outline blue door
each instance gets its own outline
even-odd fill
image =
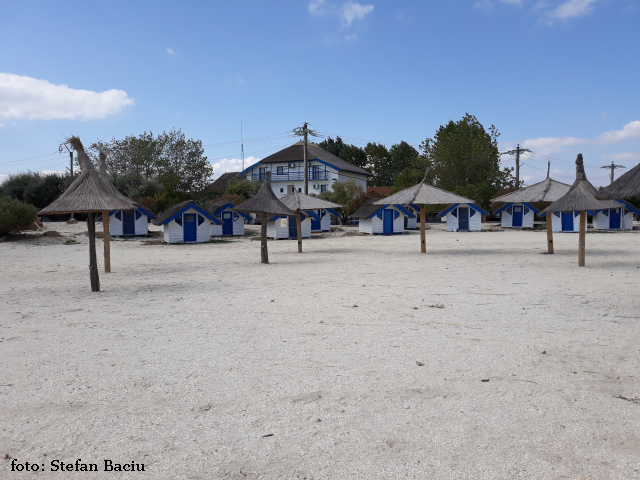
[[[297,224],[296,217],[294,216],[290,216],[289,218],[288,216],[289,232],[289,238],[297,238]],[[301,214],[301,216],[301,221],[303,218]]]
[[[196,214],[183,214],[183,228],[184,242],[197,242],[197,233]]]
[[[393,222],[394,210],[392,209],[385,209],[383,215],[383,233],[387,235],[392,234],[393,234]]]
[[[469,208],[467,207],[459,207],[458,210],[458,229],[461,230],[469,230]]]
[[[609,226],[610,229],[620,229],[621,227],[621,211],[620,207],[615,209],[610,209],[609,214],[610,225]]]
[[[315,232],[320,231],[322,230],[321,221],[322,220],[315,220],[312,216],[311,223],[311,230]],[[314,211],[321,219],[321,211],[317,210],[319,211]]]
[[[233,235],[233,213],[231,212],[223,212],[222,217],[223,222],[224,222],[222,230],[223,230],[223,235],[227,235],[229,236]]]
[[[123,211],[123,235],[127,236],[131,236],[135,235],[135,212],[132,210],[128,211]]]
[[[562,212],[561,217],[562,215],[562,231],[574,231],[574,217],[573,212]]]
[[[522,227],[523,223],[523,207],[521,206],[513,206],[512,228],[513,227]]]

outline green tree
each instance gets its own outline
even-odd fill
[[[261,183],[239,178],[232,178],[227,184],[224,196],[235,196],[240,197],[246,200],[252,197],[259,191],[261,187]]]
[[[350,144],[345,144],[341,138],[338,135],[335,140],[331,138],[326,139],[318,145],[322,148],[330,152],[355,166],[362,168],[366,168],[367,162],[367,155],[364,149]]]
[[[6,196],[35,206],[39,209],[43,208],[58,198],[68,186],[70,182],[69,178],[57,173],[49,173],[23,172],[9,175],[0,186],[0,196]]]
[[[497,141],[499,133],[496,127],[492,125],[487,132],[476,117],[467,113],[459,122],[452,121],[438,129],[433,139],[427,138],[421,145],[423,164],[431,167],[430,175],[436,186],[470,198],[485,208],[489,208],[491,198],[499,191],[508,187],[515,186],[515,179],[512,174],[513,168],[500,168],[500,157]]]
[[[355,180],[349,180],[344,182],[334,181],[332,185],[332,191],[322,192],[318,197],[341,205],[339,219],[342,224],[346,224],[348,218],[355,210],[350,209],[350,206],[355,199],[364,193],[363,188],[356,183]]]
[[[40,182],[40,175],[36,172],[22,172],[20,173],[10,174],[4,180],[0,186],[0,196],[4,196],[22,201],[24,201],[24,193],[27,188],[37,184]]]
[[[8,197],[0,197],[0,236],[4,237],[9,233],[23,226],[27,226],[36,219],[38,209],[34,206],[33,206]]]

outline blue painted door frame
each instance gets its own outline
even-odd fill
[[[321,231],[322,227],[321,224],[321,220],[315,220],[312,216],[311,221],[311,230],[314,231]],[[321,213],[319,210],[314,212],[315,213],[321,218]]]
[[[387,235],[393,234],[393,230],[394,210],[392,209],[385,209],[383,212],[383,233]]]
[[[459,207],[458,210],[458,229],[461,230],[469,230],[469,207]]]
[[[222,219],[224,223],[223,226],[222,231],[223,229],[223,235],[228,236],[232,236],[233,234],[233,213],[231,212],[223,212],[222,215]]]
[[[183,215],[183,228],[184,242],[197,242],[197,231],[196,214],[192,213]]]
[[[573,212],[563,212],[561,213],[562,227],[562,231],[574,231],[574,216]]]
[[[295,216],[290,216],[289,218],[288,216],[289,232],[289,237],[292,238],[297,238],[297,221]]]
[[[522,227],[523,223],[523,207],[521,206],[513,206],[512,227]]]
[[[609,210],[609,228],[612,229],[620,229],[621,227],[621,209],[619,208],[613,209],[613,208]]]
[[[123,211],[122,224],[123,222],[123,235],[127,236],[131,236],[135,235],[135,211],[130,210],[128,211]]]

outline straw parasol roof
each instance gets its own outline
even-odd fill
[[[257,194],[250,199],[240,204],[231,210],[247,213],[263,213],[287,216],[292,216],[296,214],[282,203],[275,195],[270,184],[270,172],[266,172],[265,180]]]
[[[388,197],[381,199],[376,199],[375,204],[380,205],[394,204],[399,205],[406,205],[410,204],[427,205],[452,204],[459,203],[474,203],[474,201],[465,197],[452,193],[424,183],[420,183],[412,187],[408,188]]]
[[[599,200],[594,197],[597,191],[587,179],[584,169],[582,154],[578,154],[576,161],[576,180],[567,193],[542,211],[541,213],[598,210],[610,208],[620,208],[620,203],[613,200]]]
[[[530,203],[539,202],[555,202],[565,195],[572,186],[552,179],[548,177],[543,181],[525,188],[520,189],[492,199],[492,202],[502,202],[506,203],[519,202],[526,202]]]
[[[295,191],[279,200],[287,207],[294,211],[299,210],[315,210],[331,208],[340,208],[341,205],[304,194],[297,191]]]
[[[619,199],[630,198],[640,196],[640,163],[633,168],[621,176],[611,184],[596,194],[596,198],[605,200],[606,199]]]
[[[356,218],[368,218],[379,210],[380,210],[381,206],[374,203],[380,199],[371,199],[365,203],[357,210],[349,216]]]
[[[95,168],[85,153],[82,143],[78,137],[73,136],[66,141],[77,151],[82,172],[59,198],[40,211],[39,215],[51,214],[97,212],[116,210],[132,210],[136,208],[131,201],[119,193]]]

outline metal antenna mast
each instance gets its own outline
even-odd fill
[[[242,123],[242,119],[241,122],[241,151],[242,167],[242,171],[244,171],[244,151],[243,142]]]

